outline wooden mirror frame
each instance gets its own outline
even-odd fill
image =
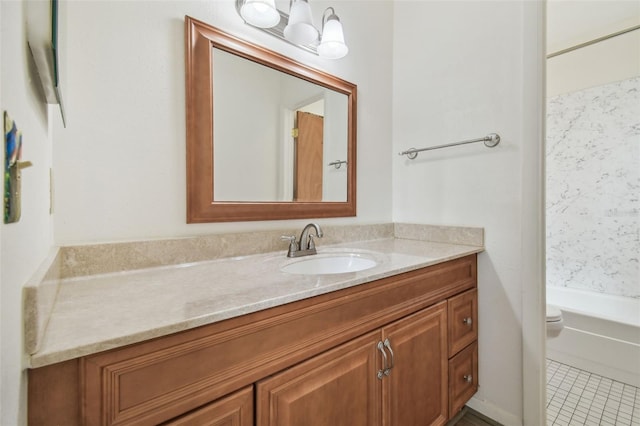
[[[356,85],[305,65],[267,49],[239,39],[186,15],[185,19],[186,43],[186,143],[187,165],[187,223],[195,223],[313,218],[356,216]],[[213,47],[244,58],[346,95],[348,104],[347,149],[347,202],[248,202],[214,201],[213,106]]]

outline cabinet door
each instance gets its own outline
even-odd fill
[[[192,412],[164,424],[162,426],[253,426],[254,422],[253,415],[253,387],[248,387],[226,397],[222,398]]]
[[[381,356],[376,344],[380,341],[380,332],[375,332],[354,340],[282,372],[258,383],[256,388],[257,426],[374,426],[380,424],[381,380],[376,377],[381,367]]]
[[[407,317],[383,328],[383,340],[387,348],[391,368],[387,377],[383,378],[383,426],[421,426],[445,424],[447,419],[448,374],[447,345],[447,306],[445,301]]]

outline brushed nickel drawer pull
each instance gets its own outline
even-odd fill
[[[378,371],[377,376],[378,379],[383,379],[384,375],[388,375],[387,370],[388,372],[387,363],[387,355],[384,349],[384,345],[382,341],[379,341],[377,347],[378,350],[382,353],[383,359],[383,364],[382,369]]]
[[[472,325],[472,319],[471,317],[467,317],[465,318],[464,318],[462,322],[467,325]]]
[[[393,369],[395,364],[394,359],[394,353],[391,347],[391,345],[389,340],[387,337],[384,342],[384,347],[388,349],[390,353],[391,357],[391,366],[384,371],[384,374],[388,376],[390,374],[390,370]]]
[[[472,375],[464,375],[463,378],[465,382],[470,383],[474,380],[473,379]]]

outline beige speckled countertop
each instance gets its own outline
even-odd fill
[[[36,351],[30,355],[29,366],[35,368],[162,336],[372,281],[483,251],[482,245],[465,245],[398,238],[396,229],[396,237],[336,244],[319,247],[318,254],[353,252],[375,260],[377,265],[365,271],[322,275],[302,275],[286,273],[279,270],[283,265],[303,259],[287,259],[285,251],[273,252],[124,271],[58,279],[56,296]]]

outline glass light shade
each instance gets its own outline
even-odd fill
[[[245,1],[241,8],[240,13],[242,17],[247,23],[260,28],[268,28],[276,26],[280,20],[280,14],[276,8],[275,4],[275,0],[245,0]]]
[[[289,41],[295,44],[303,45],[312,43],[318,39],[318,30],[313,26],[311,10],[310,6],[306,0],[294,0],[294,1],[291,7],[288,24],[284,30],[284,37]]]
[[[343,28],[337,16],[331,15],[324,25],[321,41],[317,49],[320,56],[324,58],[333,59],[338,59],[344,57],[348,52],[348,48],[344,41]]]

